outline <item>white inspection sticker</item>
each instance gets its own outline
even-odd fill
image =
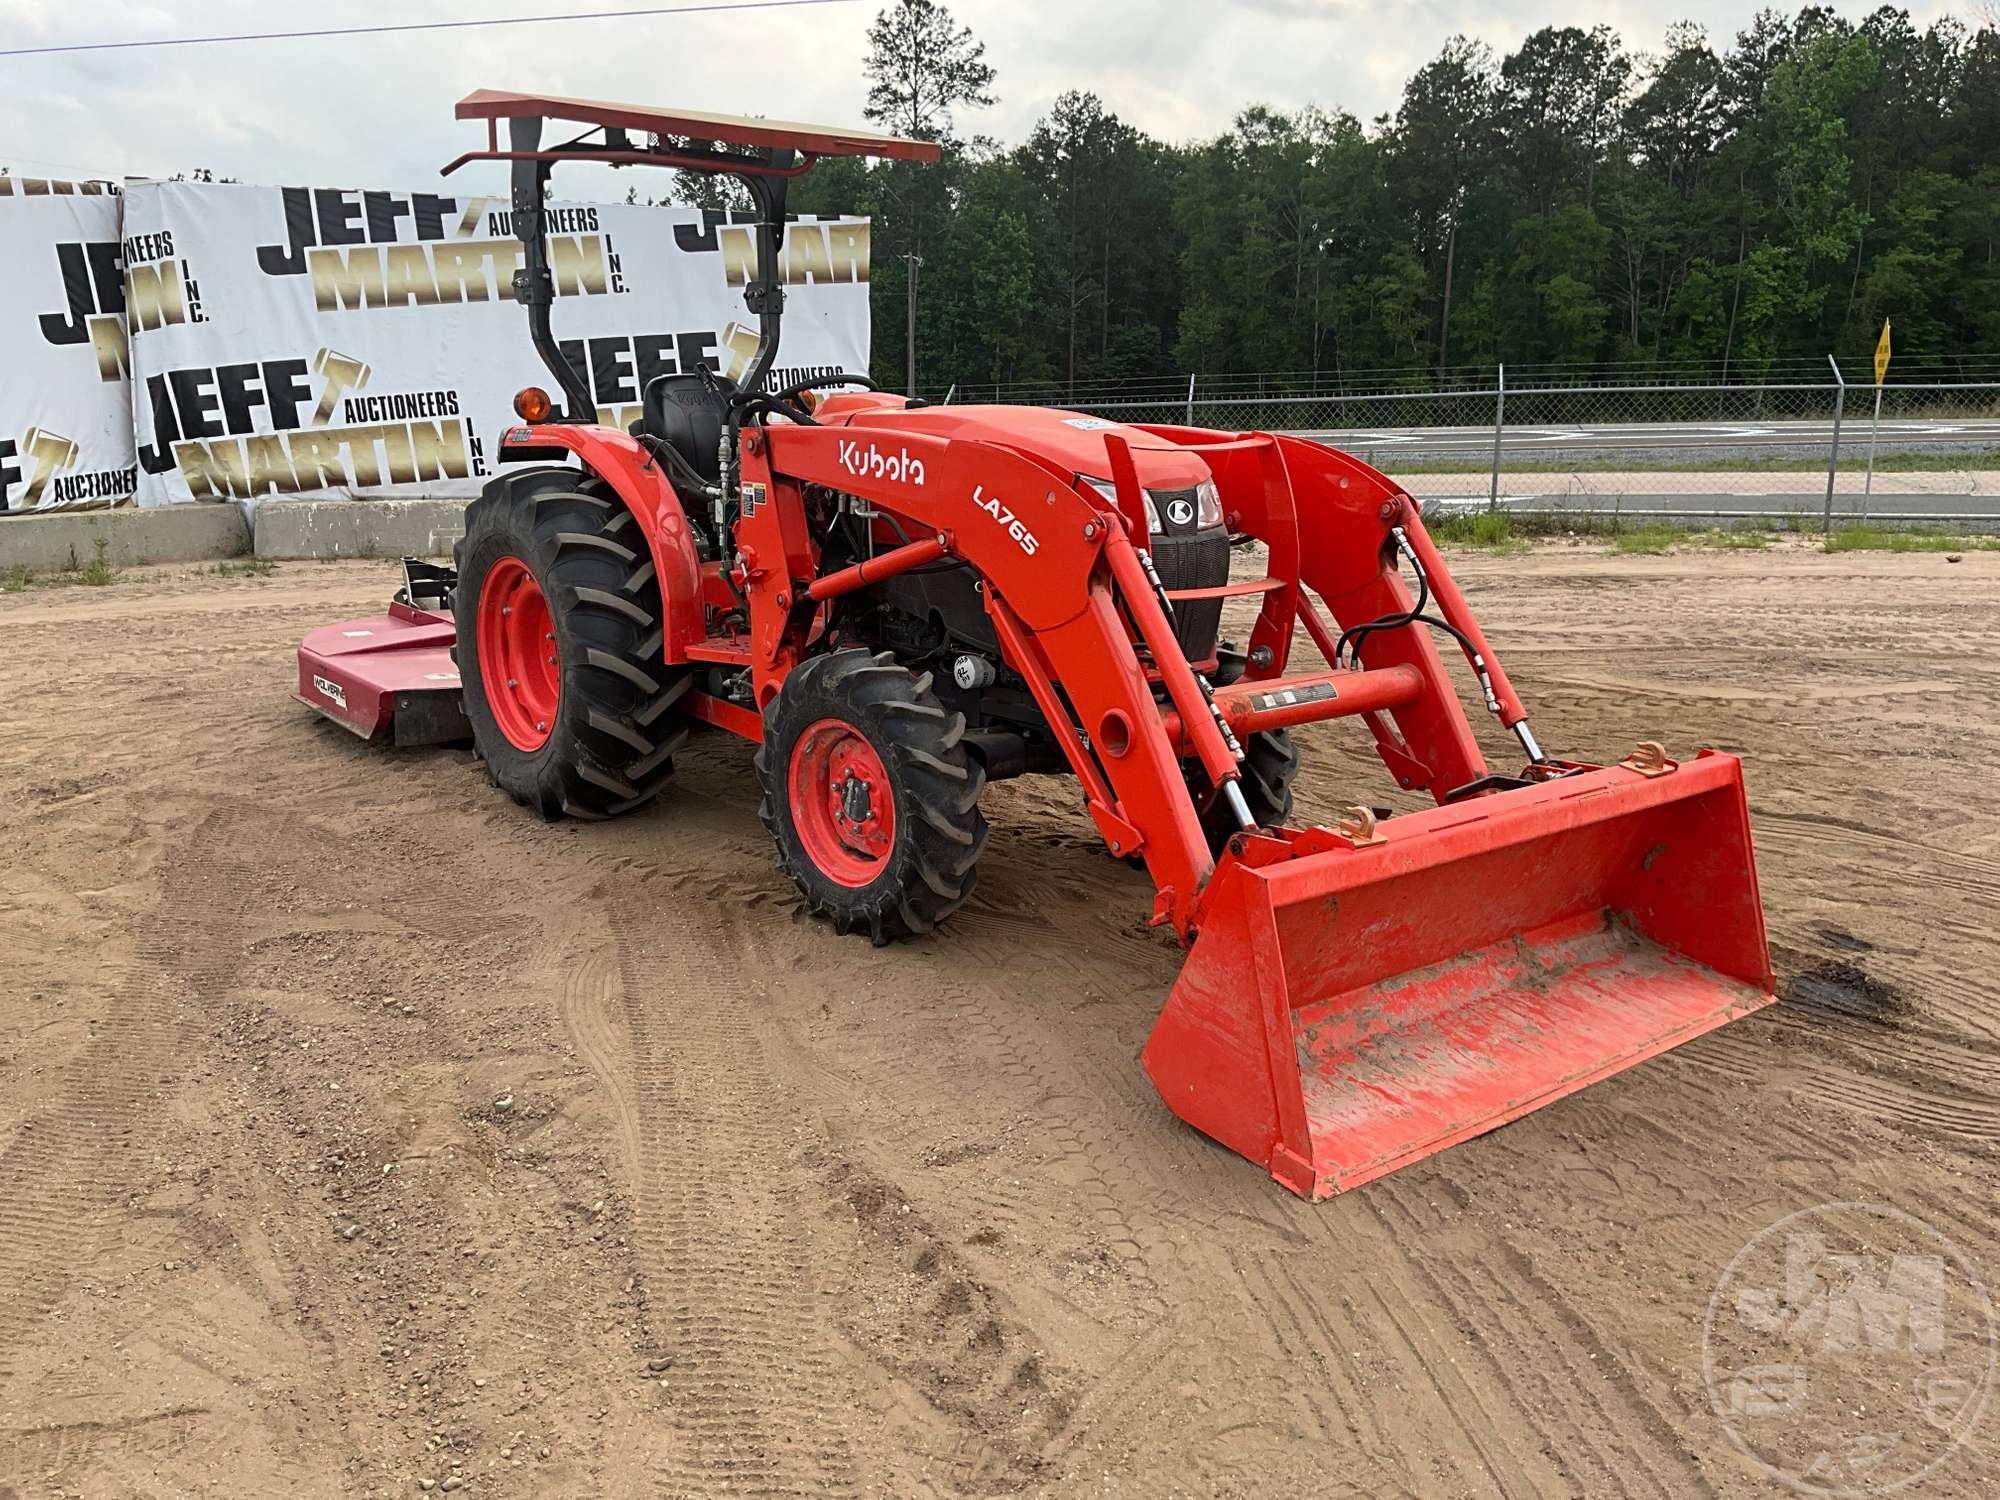
[[[1120,424],[1108,420],[1088,417],[1063,418],[1064,424],[1082,430],[1101,430],[1115,427]]]
[[[1254,695],[1250,700],[1253,711],[1260,712],[1337,699],[1340,693],[1333,683],[1321,682],[1301,687],[1287,688]]]
[[[354,630],[345,630],[340,633],[346,638],[360,638],[373,636],[374,632],[368,629],[358,629]]]

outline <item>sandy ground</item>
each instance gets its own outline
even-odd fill
[[[877,951],[800,918],[756,822],[749,754],[721,736],[696,740],[662,804],[615,826],[543,826],[493,792],[466,753],[373,751],[290,701],[293,642],[311,624],[379,607],[392,584],[385,564],[289,565],[268,579],[158,574],[0,598],[0,1495],[414,1495],[423,1480],[475,1495],[1763,1495],[1778,1491],[1725,1441],[1701,1383],[1701,1320],[1722,1268],[1749,1238],[1792,1210],[1843,1197],[1890,1202],[1946,1232],[1994,1277],[2000,1040],[1993,918],[2000,891],[2000,556],[1819,555],[1795,548],[1626,560],[1585,547],[1457,564],[1553,751],[1615,756],[1646,736],[1748,756],[1762,879],[1784,1003],[1497,1132],[1326,1204],[1303,1204],[1166,1113],[1135,1061],[1178,954],[1144,927],[1145,878],[1106,856],[1056,782],[998,786],[977,899],[936,939]],[[1384,785],[1355,725],[1308,730],[1302,807],[1321,816]],[[1924,1495],[1992,1494],[1991,1446],[1975,1442],[1924,1481]]]

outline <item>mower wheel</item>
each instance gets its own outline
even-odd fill
[[[931,674],[914,675],[891,656],[853,648],[817,657],[792,670],[767,709],[756,767],[763,791],[760,819],[777,844],[780,868],[793,878],[813,914],[829,917],[841,933],[864,931],[879,945],[897,937],[928,932],[964,902],[974,888],[977,859],[989,830],[977,807],[985,772],[963,743],[965,717],[945,709],[931,691]]]
[[[1289,822],[1293,810],[1292,782],[1300,762],[1300,750],[1285,729],[1254,730],[1243,742],[1240,786],[1249,810],[1260,829]],[[1211,796],[1202,814],[1202,824],[1212,851],[1218,856],[1238,827],[1221,798]]]
[[[662,665],[662,603],[649,550],[634,516],[597,481],[570,470],[539,470],[507,475],[490,483],[467,511],[454,604],[464,705],[477,749],[495,784],[549,820],[565,814],[594,821],[631,811],[654,799],[671,773],[671,758],[687,737],[686,722],[677,705],[692,680],[685,670]]]

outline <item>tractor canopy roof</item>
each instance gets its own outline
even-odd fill
[[[888,158],[934,163],[941,157],[938,143],[848,128],[584,99],[483,89],[467,95],[456,104],[456,118],[488,120],[489,149],[465,153],[443,169],[447,174],[471,159],[597,160],[620,165],[663,165],[686,170],[736,172],[763,169],[777,176],[797,176],[818,158],[832,156]],[[501,150],[497,122],[516,119],[559,120],[590,126],[578,139],[542,150]],[[773,153],[795,151],[797,163],[779,163]],[[630,138],[633,131],[644,137],[637,144]],[[585,139],[600,130],[601,140]]]

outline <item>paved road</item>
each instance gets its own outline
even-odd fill
[[[1662,462],[1705,449],[1709,458],[1741,453],[1767,457],[1824,452],[1832,439],[1831,419],[1802,421],[1507,426],[1502,435],[1502,451],[1531,459],[1539,450],[1550,459],[1572,459],[1582,452],[1616,452],[1628,458],[1641,453]],[[1430,457],[1460,457],[1490,453],[1494,440],[1492,427],[1408,427],[1305,431],[1300,435],[1374,457],[1379,465]],[[2000,449],[2000,418],[1977,417],[1960,419],[1882,420],[1878,451]],[[1842,423],[1842,453],[1864,454],[1870,426],[1865,412]]]

